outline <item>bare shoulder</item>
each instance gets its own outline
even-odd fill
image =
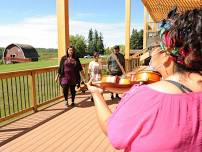
[[[182,84],[193,91],[194,92],[202,92],[202,76],[198,74],[192,73],[188,75],[190,76],[185,80],[187,81],[182,81],[183,79],[179,82]],[[160,81],[159,81],[155,83],[149,84],[148,86],[153,89],[161,92],[168,93],[182,93],[182,91],[175,85],[167,81],[162,81],[164,80]]]
[[[160,92],[167,93],[172,93],[170,94],[174,93],[172,94],[178,93],[182,93],[181,90],[174,85],[166,81],[160,81],[147,85],[152,89]]]

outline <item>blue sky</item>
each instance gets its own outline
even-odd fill
[[[0,46],[5,47],[11,43],[25,43],[30,44],[36,47],[57,48],[57,39],[56,0],[6,0],[2,0],[0,7]],[[125,16],[125,0],[69,0],[70,33],[72,35],[79,34],[84,36],[87,38],[89,28],[96,29],[103,34],[105,47],[112,46],[116,44],[124,44]],[[132,0],[131,13],[131,29],[134,28],[139,29],[143,28],[143,5],[141,0]]]

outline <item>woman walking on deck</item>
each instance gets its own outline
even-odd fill
[[[75,103],[74,102],[76,94],[75,87],[75,86],[80,84],[80,72],[81,72],[83,79],[85,75],[84,74],[81,64],[79,60],[76,56],[75,49],[73,46],[70,46],[66,51],[66,55],[62,57],[60,63],[58,71],[58,75],[61,86],[63,89],[63,94],[65,99],[65,103],[67,107],[68,105],[68,93],[70,88],[71,96],[71,101],[72,101],[71,105],[74,106]]]

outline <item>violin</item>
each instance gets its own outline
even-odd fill
[[[161,75],[159,72],[150,70],[137,70],[139,71],[134,71],[126,74],[126,75],[121,77],[119,76],[110,76],[112,75],[104,76],[102,77],[101,81],[93,83],[96,85],[99,84],[100,87],[105,88],[105,89],[113,92],[117,92],[120,93],[121,89],[125,89],[125,91],[130,89],[134,84],[148,84],[156,82],[161,80]]]
[[[131,82],[131,83],[135,84],[136,83],[144,84],[148,84],[156,82],[161,80],[161,74],[159,72],[150,70],[141,70],[143,71],[139,71],[136,73],[129,73],[129,75],[128,76]]]
[[[101,81],[94,82],[95,84],[99,84],[101,87],[105,88],[112,87],[116,88],[119,87],[117,88],[131,87],[133,85],[130,80],[131,79],[124,77],[126,78],[118,76],[105,75],[107,76],[103,76],[101,80]]]

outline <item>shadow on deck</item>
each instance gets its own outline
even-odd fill
[[[109,142],[99,127],[97,122],[95,113],[94,104],[89,97],[89,93],[84,94],[80,94],[76,96],[76,103],[75,107],[71,107],[65,108],[64,102],[60,102],[53,105],[21,119],[0,128],[0,151],[3,152],[26,152],[31,151],[36,152],[45,151],[49,152],[56,151],[60,152],[64,151],[69,152],[79,152],[83,151],[96,152],[94,151],[107,152],[116,151],[109,143]],[[108,101],[106,102],[111,106],[109,107],[113,109],[116,105],[118,101]],[[107,92],[104,99],[109,99],[109,94]]]

